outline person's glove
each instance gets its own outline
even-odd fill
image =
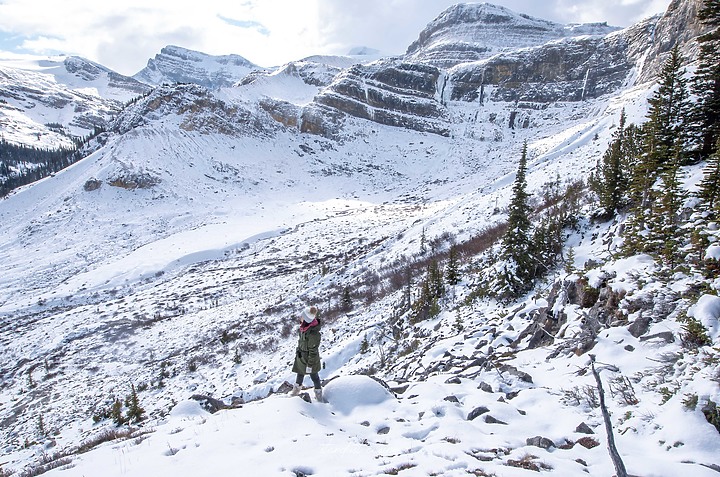
[[[312,367],[306,367],[306,374],[311,374],[312,372]]]

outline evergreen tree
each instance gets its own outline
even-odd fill
[[[527,191],[526,173],[527,169],[527,144],[526,141],[523,145],[521,156],[512,190],[512,196],[509,208],[508,227],[502,240],[500,258],[507,263],[499,277],[502,290],[500,299],[504,299],[516,296],[530,288],[534,267],[532,254],[532,245],[530,235],[531,226],[530,217],[531,209],[529,203],[529,195]]]
[[[680,215],[686,195],[680,183],[680,145],[678,151],[661,175],[660,182],[657,192],[657,199],[652,209],[648,234],[645,240],[647,249],[655,254],[667,265],[672,269],[679,261],[683,235],[680,225]]]
[[[457,250],[457,246],[453,244],[450,248],[449,253],[448,262],[445,275],[446,281],[448,285],[453,286],[457,285],[460,281],[459,264]]]
[[[434,258],[430,264],[428,268],[428,279],[430,286],[431,293],[434,298],[439,299],[443,297],[446,291],[443,276],[443,272],[440,268],[438,263]]]
[[[716,145],[715,152],[708,158],[707,163],[703,171],[703,178],[700,184],[698,195],[707,209],[711,211],[720,211],[720,136]]]
[[[598,196],[600,205],[603,209],[604,215],[609,216],[616,212],[626,205],[629,199],[627,193],[630,177],[630,172],[638,154],[637,135],[637,128],[633,125],[626,126],[626,117],[624,108],[621,112],[619,128],[613,133],[612,140],[603,156],[598,162],[590,181],[590,187]]]
[[[624,130],[625,116],[624,108],[621,113],[620,126],[613,136],[613,139],[608,147],[596,169],[596,188],[600,201],[600,205],[608,215],[613,213],[621,207],[623,194],[626,189],[625,185],[624,174],[621,163],[622,145],[622,138]]]
[[[648,116],[649,133],[653,135],[653,140],[646,143],[646,153],[653,156],[656,164],[661,165],[672,159],[677,149],[676,144],[686,144],[687,134],[687,127],[691,105],[688,98],[687,81],[684,77],[683,59],[676,44],[672,50],[661,71],[658,88],[648,101],[649,105]]]
[[[120,399],[116,399],[113,404],[110,414],[111,418],[116,425],[120,426],[126,423],[126,420],[122,412],[123,407],[122,403]]]
[[[351,295],[350,288],[346,286],[343,290],[341,306],[342,312],[350,312],[353,308],[353,304]]]
[[[413,314],[411,321],[415,323],[432,318],[440,313],[440,299],[445,295],[445,289],[442,272],[440,269],[436,260],[432,260],[428,266],[426,277],[421,284],[420,296],[413,305]]]
[[[698,13],[699,20],[709,29],[706,33],[698,37],[699,50],[698,65],[691,84],[692,91],[697,97],[692,113],[692,128],[697,149],[701,157],[705,158],[711,155],[720,136],[720,0],[704,0],[703,6]]]
[[[131,394],[126,398],[127,414],[127,422],[132,422],[137,423],[142,421],[145,411],[140,405],[139,400],[134,384],[133,383],[131,390]]]

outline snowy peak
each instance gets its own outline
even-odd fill
[[[3,126],[3,137],[11,142],[52,149],[71,144],[70,136],[84,136],[97,127],[106,127],[113,116],[118,113],[124,103],[148,91],[149,86],[80,57],[57,57],[13,56],[0,58],[0,122]]]
[[[443,12],[420,33],[419,38],[408,47],[407,54],[409,59],[431,63],[440,67],[451,67],[460,63],[485,59],[499,52],[515,49],[541,45],[555,39],[585,35],[604,35],[619,29],[602,23],[575,25],[565,25],[517,13],[504,7],[486,3],[456,4]]]
[[[212,89],[232,86],[257,67],[240,55],[231,55],[215,56],[175,46],[166,46],[152,59],[148,60],[147,66],[133,77],[138,80],[153,85],[159,85],[165,83],[194,83]]]

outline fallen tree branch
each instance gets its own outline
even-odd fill
[[[595,367],[595,355],[589,354],[591,361],[591,369],[596,381],[599,394],[600,407],[601,409],[607,433],[608,449],[612,461],[615,468],[617,477],[628,477],[628,475],[623,462],[616,447],[609,413],[606,407],[604,393],[600,377],[599,372]]]

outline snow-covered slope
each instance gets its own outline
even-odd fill
[[[190,50],[176,46],[166,46],[153,58],[148,60],[147,66],[133,77],[138,80],[153,85],[160,85],[166,83],[194,83],[213,89],[230,86],[258,67],[239,55],[229,55],[215,56]]]
[[[0,202],[0,447],[2,470],[38,470],[40,461],[57,468],[46,475],[233,475],[240,452],[245,469],[259,475],[529,475],[534,469],[559,475],[611,475],[601,411],[594,405],[588,353],[573,346],[591,309],[579,302],[577,288],[584,282],[621,302],[628,322],[606,324],[593,341],[596,362],[617,367],[603,370],[603,378],[629,386],[638,402],[613,391],[608,399],[619,448],[632,475],[716,475],[717,433],[702,415],[703,405],[718,398],[718,362],[710,347],[698,354],[682,353],[680,313],[692,314],[707,323],[715,344],[720,337],[715,301],[709,295],[690,310],[679,297],[692,291],[692,276],[652,283],[653,260],[644,255],[614,263],[611,259],[619,223],[592,223],[585,219],[567,237],[575,257],[573,274],[558,270],[529,295],[508,306],[491,300],[465,301],[475,288],[476,255],[464,256],[462,282],[450,290],[436,319],[413,324],[403,306],[408,289],[415,299],[420,275],[406,275],[409,265],[472,239],[504,220],[522,144],[529,144],[528,190],[538,201],[552,190],[587,177],[606,148],[624,108],[630,122],[642,122],[651,85],[628,81],[581,101],[548,101],[528,108],[492,95],[482,104],[441,92],[447,70],[398,58],[364,65],[345,65],[341,59],[310,58],[214,92],[194,83],[160,86],[124,109],[96,152],[62,172],[15,191]],[[284,396],[294,355],[297,312],[310,303],[320,306],[324,322],[322,352],[327,405]],[[125,432],[127,439],[96,445],[117,435],[109,412],[135,389],[147,416],[141,425]],[[443,134],[406,126],[399,119],[430,118],[445,129]],[[626,324],[664,312],[636,337]],[[543,317],[562,328],[548,340],[537,327]],[[306,126],[319,119],[333,125],[334,135]],[[229,408],[211,415],[198,408],[197,401]],[[352,290],[353,310],[341,311],[344,289]],[[699,166],[688,168],[688,188],[699,181]],[[332,103],[343,101],[367,114],[350,114]],[[388,383],[393,392],[358,374],[372,374]],[[685,402],[693,394],[701,403],[692,409]],[[394,113],[394,123],[377,120]]]
[[[106,127],[113,116],[119,112],[124,103],[148,91],[149,87],[131,78],[123,76],[93,62],[77,57],[55,57],[45,58],[26,56],[5,56],[0,59],[0,124],[4,139],[16,143],[51,149],[70,145],[70,136],[85,136],[96,127]]]

